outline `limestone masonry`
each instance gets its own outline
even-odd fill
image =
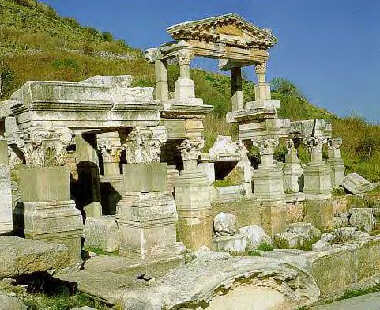
[[[379,202],[364,207],[347,202],[353,197],[359,198],[376,187],[358,174],[346,174],[340,150],[342,138],[332,136],[331,123],[321,119],[294,121],[278,118],[277,111],[282,103],[271,98],[270,84],[266,80],[269,51],[278,41],[270,30],[258,27],[233,13],[179,24],[166,29],[173,40],[145,52],[146,59],[155,66],[156,87],[132,87],[133,76],[96,76],[80,82],[38,81],[27,82],[7,100],[0,104],[0,235],[1,261],[6,263],[0,269],[0,278],[53,270],[58,272],[57,277],[78,283],[78,289],[111,304],[118,304],[124,309],[227,309],[236,294],[246,296],[241,299],[247,310],[256,305],[261,295],[271,296],[260,309],[289,309],[309,305],[380,275],[380,240],[376,233]],[[204,151],[203,119],[214,109],[195,96],[195,86],[191,76],[190,63],[195,56],[219,59],[219,68],[231,73],[231,110],[226,117],[226,122],[237,124],[239,135],[235,142],[228,136],[219,136],[208,152]],[[257,77],[254,101],[245,103],[242,84],[242,68],[253,66]],[[179,65],[179,76],[172,94],[168,87],[168,64]],[[288,148],[283,162],[276,161],[274,155],[280,142]],[[301,144],[309,151],[310,161],[304,165],[298,157]],[[144,286],[130,285],[148,275],[148,269],[156,278]],[[82,259],[83,251],[96,251],[111,254]],[[139,277],[129,278],[133,268],[146,268]],[[163,263],[173,266],[164,273],[157,272]],[[235,184],[217,185],[225,179],[233,179]],[[338,190],[347,192],[341,198],[333,194]],[[258,159],[252,156],[252,149],[258,151]]]

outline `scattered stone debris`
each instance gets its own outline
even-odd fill
[[[217,214],[214,219],[214,230],[216,235],[219,236],[231,236],[235,234],[237,230],[236,227],[236,216],[232,214],[222,212],[222,213]]]
[[[258,248],[260,244],[266,243],[267,244],[272,245],[273,243],[272,238],[266,234],[263,228],[257,225],[250,225],[252,226],[247,226],[239,228],[239,233],[247,238],[247,249],[250,250],[254,250]]]
[[[296,223],[292,224],[282,233],[276,234],[274,237],[274,241],[276,245],[280,248],[285,249],[311,249],[313,243],[315,243],[321,236],[321,231],[313,226],[309,223],[299,222],[301,223]]]
[[[352,173],[344,177],[343,182],[343,187],[349,192],[356,195],[357,194],[362,194],[370,191],[374,189],[374,185],[364,178],[358,174],[356,173]]]
[[[351,215],[349,219],[349,224],[356,227],[360,230],[367,232],[371,232],[374,228],[376,223],[376,220],[374,216],[374,210],[371,208],[352,208],[350,211]]]
[[[18,298],[14,296],[10,296],[10,295],[11,294],[0,291],[0,309],[9,310],[26,310],[28,309],[27,306],[22,303]]]

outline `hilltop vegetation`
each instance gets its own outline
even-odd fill
[[[0,94],[0,99],[6,99],[25,82],[29,80],[56,80],[79,81],[95,75],[112,75],[129,74],[134,76],[134,85],[139,86],[155,86],[154,66],[147,63],[144,59],[142,51],[129,46],[123,41],[114,39],[110,32],[102,33],[91,27],[83,27],[73,18],[58,16],[54,9],[35,0],[0,0],[0,71],[3,83]],[[335,135],[343,138],[342,154],[349,172],[356,171],[372,181],[380,181],[380,127],[368,124],[358,117],[339,118],[332,114],[311,104],[302,94],[294,84],[284,79],[274,79],[272,82],[273,98],[281,100],[281,107],[278,112],[279,117],[294,120],[317,118],[332,119]],[[212,104],[215,112],[205,120],[206,149],[210,147],[218,134],[237,136],[237,126],[225,123],[225,115],[230,109],[230,78],[226,76],[194,68],[192,74],[196,87],[196,95],[202,98],[206,104]],[[174,92],[174,82],[179,74],[177,66],[169,66],[169,90]],[[244,93],[246,102],[254,99],[253,82],[244,81]]]

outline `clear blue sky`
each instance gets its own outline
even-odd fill
[[[284,77],[294,82],[311,102],[339,115],[347,115],[355,112],[368,120],[380,122],[380,1],[376,0],[247,0],[63,0],[44,0],[56,9],[60,15],[77,18],[81,24],[112,32],[116,38],[123,39],[131,46],[141,48],[155,47],[170,39],[166,32],[167,27],[179,22],[234,12],[261,27],[271,28],[280,41],[272,50],[268,70],[269,79],[279,76]],[[201,60],[194,64],[208,69],[215,69],[217,62]],[[249,77],[253,77],[253,68],[249,68]]]

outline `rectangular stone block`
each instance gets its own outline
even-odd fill
[[[28,168],[19,170],[21,196],[22,202],[36,202],[59,201],[66,201],[70,200],[70,171],[64,167],[50,167],[48,168]]]
[[[163,192],[167,191],[167,163],[150,163],[148,164],[129,164],[123,165],[123,172],[124,180],[125,192]]]
[[[97,248],[107,252],[113,252],[118,251],[120,246],[120,242],[119,229],[114,216],[103,216],[98,218],[86,218],[84,229],[85,245],[87,247]]]
[[[8,146],[7,141],[4,141],[0,140],[0,164],[3,164],[8,165]]]
[[[321,201],[315,200],[317,201],[309,201],[304,204],[304,213],[305,215],[304,222],[310,223],[317,228],[323,231],[330,230],[333,226],[333,217],[334,213],[333,206],[332,202],[329,200],[325,201]]]
[[[12,191],[11,186],[9,166],[5,164],[0,164],[0,234],[5,234],[13,231],[13,226],[12,203]]]

